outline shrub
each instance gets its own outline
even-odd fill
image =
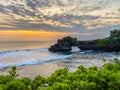
[[[102,68],[100,69],[99,70],[97,66],[91,66],[93,67],[86,68],[83,66],[79,66],[77,71],[73,72],[68,72],[68,70],[67,68],[56,70],[50,77],[46,78],[43,77],[39,75],[40,76],[37,76],[32,80],[28,78],[16,79],[15,77],[13,80],[13,76],[16,76],[16,73],[12,74],[12,76],[11,78],[11,74],[6,76],[0,76],[0,90],[120,90],[120,62],[116,57],[114,60],[114,63],[108,63],[104,64]],[[17,69],[13,69],[15,70]],[[13,71],[15,72],[17,71]]]
[[[66,36],[68,37],[64,37],[63,40],[70,42],[71,45],[73,46],[78,44],[77,38],[72,38],[74,37]]]
[[[14,80],[8,83],[7,84],[7,90],[25,90],[25,85],[22,81],[18,80]]]
[[[12,68],[9,72],[9,76],[14,79],[18,76],[19,76],[19,73],[18,75],[16,71],[17,67],[16,66],[12,66]]]
[[[32,82],[32,86],[33,90],[35,90],[40,87],[41,87],[46,83],[46,79],[43,77],[39,75],[37,76],[36,76]]]

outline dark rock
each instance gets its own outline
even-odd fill
[[[101,48],[97,46],[98,40],[92,40],[90,41],[79,41],[78,45],[76,45],[80,48],[78,49],[85,50],[101,50]]]
[[[100,47],[96,44],[98,44],[98,40],[92,40],[88,41],[79,41],[78,45],[76,46],[79,47],[80,50],[89,50],[102,51],[120,51],[120,48],[119,47],[115,47],[109,46]]]
[[[79,49],[84,50],[102,50],[102,48],[98,47],[95,45],[82,45],[84,46],[79,45],[79,47],[78,45]]]
[[[120,46],[119,45],[117,46],[113,46],[109,45],[105,46],[100,46],[98,45],[99,41],[99,39],[95,40],[85,41],[77,41],[75,38],[75,40],[70,37],[68,37],[58,40],[57,44],[54,45],[49,48],[49,51],[54,52],[68,52],[72,50],[72,46],[76,46],[81,50],[88,50],[103,51],[120,51]]]
[[[72,50],[72,48],[70,47],[72,47],[70,43],[68,41],[62,40],[58,40],[57,44],[54,45],[49,48],[49,51],[54,52],[68,52]]]

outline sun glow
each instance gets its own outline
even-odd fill
[[[59,38],[61,38],[65,36],[76,34],[77,33],[71,33],[61,32],[57,32],[43,31],[34,31],[30,30],[32,31],[22,30],[0,30],[0,41],[34,41],[49,40],[55,40]]]

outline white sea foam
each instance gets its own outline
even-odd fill
[[[5,54],[10,53],[20,52],[27,51],[37,51],[35,50],[39,51],[37,50],[41,51],[45,51],[46,50],[47,51],[49,49],[45,48],[37,48],[35,49],[30,49],[18,50],[12,50],[4,51],[0,51],[0,54],[4,54],[7,53]]]
[[[13,66],[19,66],[28,65],[41,64],[47,62],[56,60],[63,59],[70,57],[72,55],[68,55],[57,53],[52,53],[47,50],[49,49],[44,48],[40,49],[41,48],[37,49],[22,50],[16,51],[16,50],[8,52],[4,52],[1,54],[0,55],[0,68],[8,67]]]
[[[120,55],[116,54],[118,53],[108,52],[97,52],[90,50],[82,51],[74,53],[74,52],[70,54],[60,53],[53,53],[49,52],[47,48],[40,48],[36,49],[32,49],[18,50],[4,51],[2,52],[1,50],[0,55],[0,68],[2,68],[14,66],[21,66],[40,64],[47,62],[58,60],[62,60],[63,58],[63,60],[67,58],[70,59],[68,58],[72,58],[73,61],[75,59],[73,58],[80,60],[102,60],[104,58],[110,60],[115,59],[113,58],[117,58],[120,59]]]

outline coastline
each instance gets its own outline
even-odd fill
[[[17,67],[17,73],[20,75],[16,78],[30,77],[29,78],[33,79],[35,76],[40,75],[44,77],[49,77],[53,72],[54,74],[54,71],[59,69],[62,68],[66,68],[66,67],[68,68],[70,72],[72,72],[76,71],[78,66],[82,65],[86,67],[94,66],[98,66],[98,68],[102,68],[102,66],[106,63],[111,62],[113,61],[108,61],[108,59],[105,63],[103,60],[91,60],[77,59],[73,59],[75,60],[71,59],[64,60],[66,59],[62,60],[48,62],[38,65],[23,66]],[[0,71],[0,75],[7,75],[10,69],[10,68],[6,69],[1,69]]]

